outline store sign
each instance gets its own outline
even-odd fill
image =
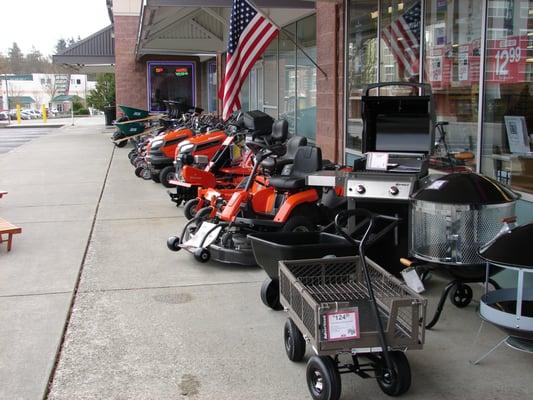
[[[155,66],[154,71],[156,74],[160,74],[164,72],[164,67],[156,67]]]
[[[189,75],[189,72],[187,68],[176,68],[175,71],[175,75],[178,77],[184,77]]]
[[[33,81],[33,76],[30,74],[24,74],[22,75],[6,75],[7,80],[18,81]]]
[[[505,39],[493,40],[489,40],[487,44],[487,81],[491,82],[506,83],[515,83],[524,82],[525,78],[527,51],[528,37],[525,35],[521,36],[513,36]]]

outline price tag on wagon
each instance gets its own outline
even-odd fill
[[[358,308],[347,310],[340,312],[326,313],[326,340],[331,341],[336,341],[356,339],[360,338],[359,321],[359,313]]]

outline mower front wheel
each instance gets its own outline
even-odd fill
[[[202,248],[198,248],[194,253],[194,257],[198,262],[205,263],[209,261],[210,259],[210,254],[209,250]]]
[[[198,210],[197,209],[199,203],[199,199],[195,197],[195,199],[188,200],[184,205],[184,207],[183,212],[186,219],[189,220],[195,218]]]
[[[170,250],[176,252],[181,250],[181,247],[179,246],[181,243],[181,241],[179,237],[175,236],[172,236],[167,239],[167,246],[169,249]]]
[[[151,173],[151,179],[156,183],[161,183],[159,174],[157,173]]]
[[[140,166],[135,168],[134,172],[137,177],[141,177],[142,173],[144,169],[144,168]]]
[[[160,171],[159,176],[160,183],[167,188],[171,188],[175,186],[169,183],[170,180],[175,179],[175,167],[173,166],[167,166]]]

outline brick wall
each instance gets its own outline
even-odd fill
[[[137,63],[135,57],[135,50],[139,21],[139,16],[115,16],[114,20],[115,44],[115,56],[116,100],[118,105],[122,104],[137,108],[146,109],[147,105],[146,82],[146,70],[145,63]]]
[[[116,97],[117,105],[126,105],[137,108],[147,109],[147,78],[146,63],[149,61],[191,61],[196,63],[196,92],[197,105],[201,107],[201,76],[197,57],[164,56],[160,55],[146,55],[136,62],[135,51],[139,22],[139,16],[115,16],[114,20],[115,42],[115,59]]]
[[[344,139],[343,121],[344,113],[344,9],[342,0],[335,2],[328,0],[318,0],[316,4],[317,16],[317,63],[325,72],[327,76],[317,70],[317,143],[322,149],[323,157],[336,162],[342,162],[343,157]]]

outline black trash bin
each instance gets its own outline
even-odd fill
[[[105,122],[106,126],[110,126],[113,125],[113,121],[116,120],[116,106],[108,106],[104,108],[105,120]]]

